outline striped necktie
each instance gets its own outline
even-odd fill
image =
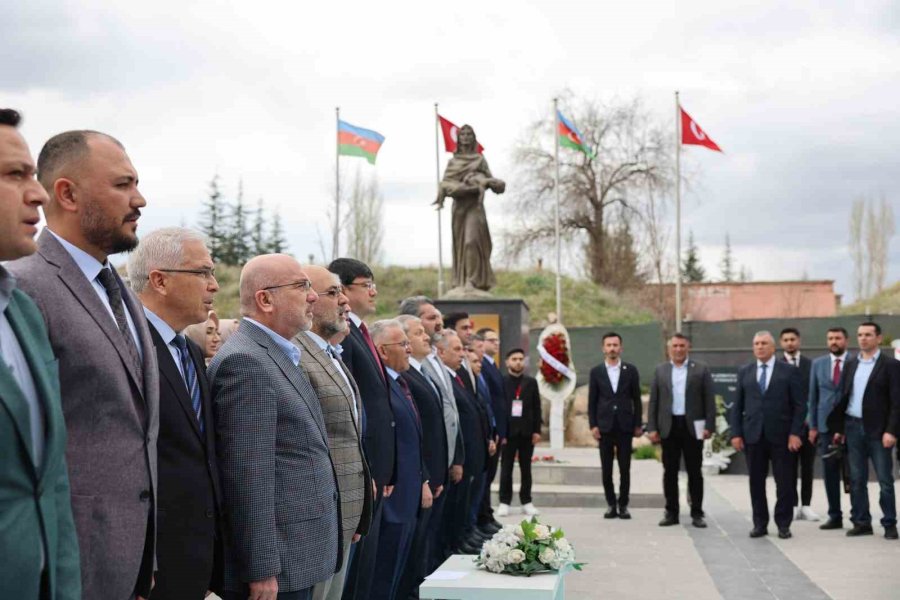
[[[190,356],[187,346],[185,337],[179,334],[175,336],[173,341],[179,352],[183,374],[187,390],[192,400],[192,407],[201,433],[204,433],[204,425],[201,415],[202,406],[199,385],[196,368]]]

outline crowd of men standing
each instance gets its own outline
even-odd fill
[[[417,597],[417,585],[451,553],[474,553],[499,527],[490,508],[490,487],[501,453],[510,479],[516,452],[530,464],[531,448],[540,438],[540,404],[534,380],[524,373],[524,350],[507,351],[507,376],[500,373],[497,332],[487,328],[475,332],[465,313],[443,316],[426,296],[404,300],[398,318],[365,323],[374,312],[377,289],[370,267],[352,258],[339,258],[326,267],[300,264],[289,255],[258,255],[243,266],[240,279],[240,323],[221,348],[211,311],[218,288],[214,264],[203,235],[180,226],[160,229],[137,238],[138,219],[147,203],[138,189],[138,174],[120,141],[95,131],[69,131],[50,138],[34,161],[18,129],[20,114],[0,109],[0,295],[0,443],[4,458],[0,467],[0,598],[201,599],[213,591],[228,599],[388,599]],[[183,332],[198,325],[212,330],[213,343],[200,347]],[[109,264],[108,256],[129,251],[126,279]],[[529,514],[536,514],[528,484],[521,487]],[[41,208],[47,224],[35,241]]]

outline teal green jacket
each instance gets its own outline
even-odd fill
[[[43,464],[36,469],[33,462],[28,408],[26,400],[6,364],[0,359],[0,598],[40,598],[44,600],[81,600],[81,584],[78,546],[70,501],[69,481],[65,457],[66,431],[61,405],[57,362],[53,354],[41,314],[30,298],[19,290],[13,290],[6,314],[28,361],[38,394],[44,408],[46,423],[46,437]],[[49,577],[49,596],[40,594],[41,547],[46,548],[45,564]]]

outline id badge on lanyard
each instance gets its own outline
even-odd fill
[[[522,417],[523,413],[523,402],[520,398],[521,389],[521,385],[520,383],[516,390],[515,398],[512,402],[512,410],[511,417]]]

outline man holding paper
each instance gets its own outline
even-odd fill
[[[706,364],[689,359],[690,339],[680,333],[675,333],[668,342],[667,347],[670,360],[657,366],[651,383],[648,413],[648,428],[651,440],[655,443],[662,442],[664,475],[663,484],[666,503],[664,518],[660,521],[659,526],[671,526],[679,523],[679,498],[678,477],[682,455],[688,476],[692,524],[699,528],[706,528],[702,506],[704,485],[701,468],[703,440],[710,437],[715,427],[716,409],[711,372]]]

